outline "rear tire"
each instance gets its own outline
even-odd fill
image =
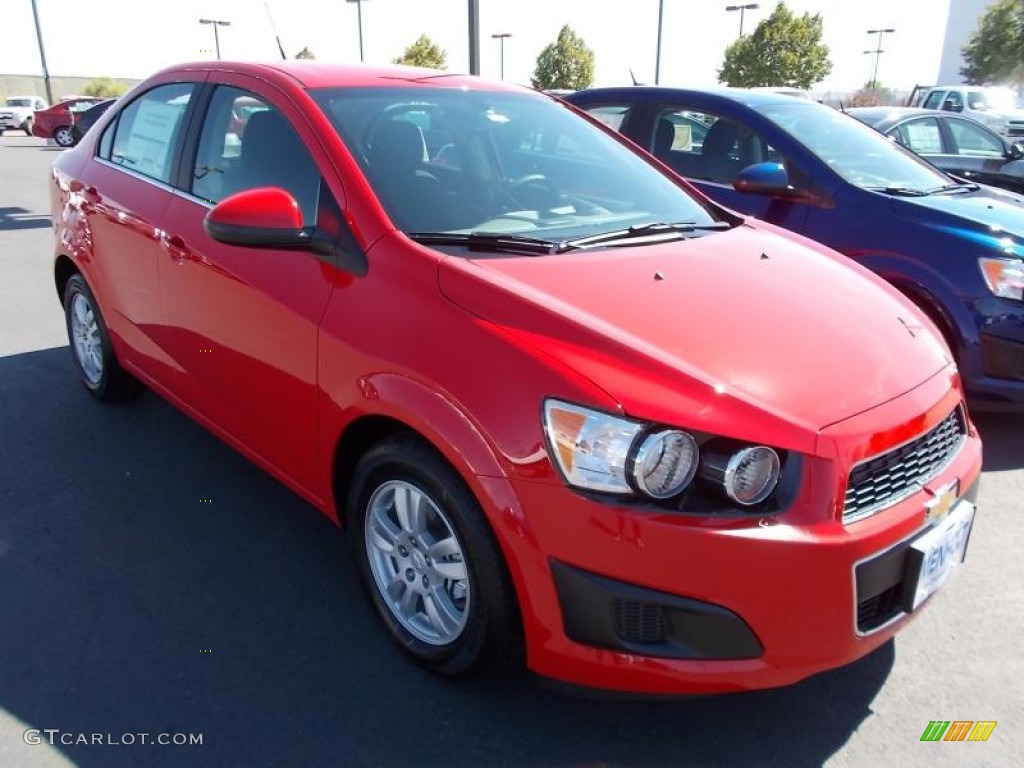
[[[75,142],[74,136],[69,126],[60,126],[53,131],[52,135],[55,142],[58,146],[66,148],[73,146]]]
[[[361,580],[368,597],[390,637],[417,663],[443,676],[462,676],[494,664],[506,664],[518,658],[521,641],[520,619],[513,587],[500,549],[481,508],[456,471],[431,447],[410,433],[387,438],[369,450],[358,463],[351,483],[347,504],[350,539]]]
[[[121,368],[116,358],[106,326],[94,297],[82,276],[76,273],[68,280],[64,294],[65,319],[73,362],[86,389],[99,400],[105,402],[124,402],[137,396],[143,389],[142,384]]]

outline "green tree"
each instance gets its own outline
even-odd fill
[[[392,62],[397,64],[443,70],[447,67],[447,53],[424,33],[412,44],[406,48],[402,56]]]
[[[565,25],[561,29],[555,42],[546,46],[538,57],[535,71],[532,78],[533,87],[539,89],[564,89],[579,90],[587,88],[592,84],[594,75],[594,53],[569,26]]]
[[[113,79],[109,77],[100,77],[92,80],[83,88],[83,95],[97,97],[116,97],[124,94],[128,89],[127,84]]]
[[[996,0],[982,16],[978,27],[961,51],[965,62],[959,73],[971,84],[986,84],[1010,81],[1018,85],[1024,85],[1024,2],[1020,0]]]
[[[301,60],[315,60],[315,56],[308,46],[299,51],[296,55],[294,59]]]
[[[807,89],[827,76],[832,70],[828,47],[822,43],[822,22],[820,14],[796,15],[781,1],[770,16],[759,23],[753,34],[739,38],[726,49],[722,68],[718,72],[719,81],[734,87],[785,86]]]

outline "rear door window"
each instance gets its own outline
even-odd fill
[[[896,128],[900,143],[919,154],[926,155],[935,155],[943,153],[941,131],[938,122],[935,118],[929,117],[904,123]]]
[[[136,99],[122,110],[117,119],[107,130],[113,139],[101,141],[101,155],[114,164],[169,184],[177,155],[177,147],[183,124],[183,118],[195,87],[193,83],[176,83],[156,87]]]

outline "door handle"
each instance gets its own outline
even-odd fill
[[[178,235],[169,235],[164,232],[161,236],[161,243],[163,247],[174,261],[180,263],[192,259],[192,254],[190,250],[182,237]]]

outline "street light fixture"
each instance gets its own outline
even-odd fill
[[[759,3],[747,3],[749,4],[731,5],[727,6],[725,10],[728,12],[740,11],[739,37],[743,36],[744,19],[745,11],[750,10],[759,9]]]
[[[345,0],[349,3],[355,3],[357,7],[358,26],[359,40],[360,62],[364,61],[363,33],[361,7],[366,0]]]
[[[865,51],[864,54],[874,54],[875,57],[872,76],[868,86],[871,88],[877,88],[878,80],[878,72],[880,55],[884,52],[882,48],[882,43],[883,35],[896,32],[895,28],[880,28],[878,29],[867,30],[867,34],[872,35],[878,35],[878,39],[876,49],[872,51]]]
[[[221,57],[219,39],[218,26],[230,26],[231,22],[222,20],[204,19],[199,19],[199,23],[205,25],[212,25],[214,30],[215,38],[216,57],[219,61]]]
[[[499,39],[500,43],[500,66],[501,80],[504,80],[504,47],[505,39],[511,37],[512,33],[497,33],[491,35],[492,39]]]

